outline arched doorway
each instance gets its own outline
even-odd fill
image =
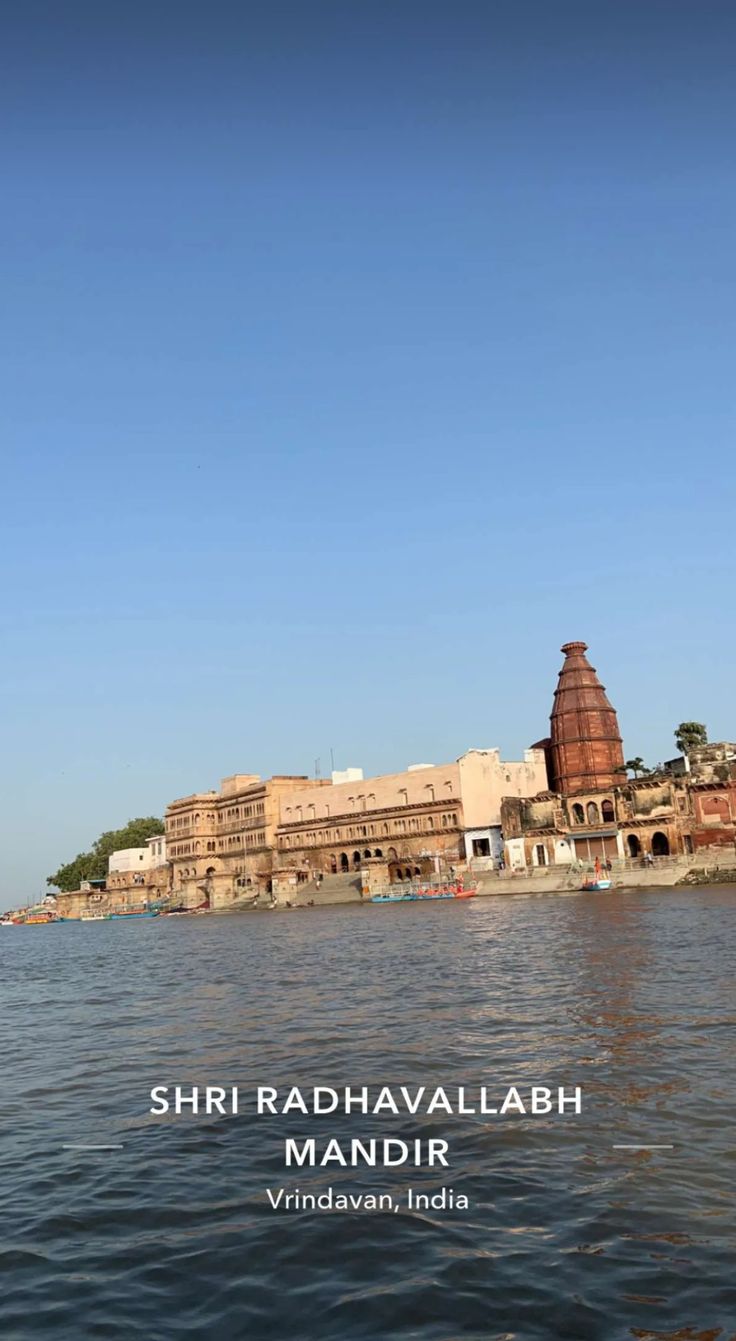
[[[634,834],[629,834],[627,837],[627,846],[630,857],[635,858],[639,857],[641,853],[641,844],[638,837]]]
[[[359,869],[361,864],[361,857],[360,852],[356,850],[353,854],[352,859],[354,869]]]
[[[334,854],[330,858],[330,870],[333,875],[337,873],[337,860]]]
[[[371,853],[370,849],[365,849],[363,854],[364,858],[369,858],[371,857]]]
[[[615,813],[613,804],[611,800],[605,799],[601,805],[601,811],[603,822],[613,822],[615,818]]]
[[[670,852],[669,842],[666,834],[658,831],[652,837],[651,849],[653,857],[667,856]]]
[[[344,852],[340,854],[340,868],[342,872],[349,872],[349,860],[347,854]]]

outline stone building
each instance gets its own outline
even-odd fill
[[[616,800],[617,817],[622,841],[622,855],[634,859],[650,855],[655,858],[692,852],[692,806],[686,778],[660,773],[628,781],[619,789]]]
[[[736,775],[736,744],[729,742],[716,742],[692,749],[687,757],[690,776],[694,782],[703,783],[725,782]]]
[[[161,834],[148,839],[143,847],[119,850],[111,854],[108,860],[108,873],[105,881],[107,893],[129,891],[137,896],[138,901],[160,900],[168,896],[170,885],[170,871],[167,859],[165,835]]]
[[[279,820],[279,800],[284,791],[295,795],[303,787],[314,789],[328,785],[301,775],[284,775],[265,780],[254,774],[237,774],[223,779],[220,790],[198,793],[173,801],[166,811],[166,838],[171,871],[172,902],[191,906],[229,907],[271,890],[275,833]]]
[[[304,787],[293,793],[284,790],[280,799],[280,821],[276,836],[278,869],[297,872],[304,880],[320,872],[324,875],[357,872],[366,860],[379,858],[387,861],[391,879],[402,880],[441,872],[470,858],[490,863],[501,850],[501,801],[504,793],[531,794],[547,783],[544,752],[528,750],[522,762],[502,762],[499,751],[472,749],[453,763],[438,765],[415,765],[400,773]]]
[[[586,643],[573,642],[563,645],[564,662],[560,672],[550,720],[550,737],[541,743],[547,754],[552,789],[529,799],[503,798],[502,817],[507,864],[513,869],[579,862],[589,864],[627,857],[661,857],[692,850],[692,807],[686,778],[664,773],[628,781],[624,764],[622,742],[616,714],[586,654]]]
[[[693,812],[692,827],[692,840],[694,848],[699,851],[710,847],[719,848],[733,847],[736,853],[736,775],[723,781],[691,782],[690,793]]]
[[[599,859],[605,861],[623,855],[617,815],[618,790],[626,779],[621,736],[616,714],[586,654],[587,644],[577,641],[564,644],[561,650],[565,658],[558,679],[550,720],[550,736],[538,745],[546,750],[550,789],[528,801],[504,797],[502,819],[507,864],[513,869]]]
[[[585,643],[564,644],[565,657],[553,703],[550,737],[539,743],[547,752],[549,773],[555,787],[529,798],[505,797],[501,809],[506,861],[512,869],[540,866],[621,858],[639,860],[688,855],[708,849],[736,848],[736,745],[724,741],[692,749],[687,757],[674,760],[657,772],[632,779],[626,778],[620,733],[615,712],[585,655]]]

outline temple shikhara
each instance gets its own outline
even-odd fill
[[[505,798],[501,810],[507,862],[511,870],[532,867],[650,860],[694,853],[697,849],[736,843],[736,747],[725,744],[704,746],[654,772],[632,779],[628,778],[617,714],[588,656],[586,642],[576,641],[562,644],[563,661],[552,706],[549,736],[536,745],[546,753],[549,789],[530,798]]]
[[[549,777],[552,790],[566,796],[587,791],[607,790],[619,785],[625,775],[622,742],[617,717],[593,668],[586,657],[587,645],[583,642],[572,642],[562,645],[565,660],[560,672],[550,720],[551,730],[549,745]]]

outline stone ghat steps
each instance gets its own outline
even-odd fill
[[[361,901],[361,879],[358,873],[343,873],[335,875],[325,875],[321,882],[311,881],[299,886],[295,895],[291,900],[294,905],[305,905],[313,899],[315,906]]]

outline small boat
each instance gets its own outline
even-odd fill
[[[11,927],[17,924],[11,919],[13,918],[5,917],[0,919],[0,926],[7,927]]]
[[[133,918],[152,918],[160,915],[158,910],[133,908],[123,910],[113,911],[108,915],[110,920],[127,920]]]
[[[612,886],[612,882],[610,879],[592,878],[585,881],[581,887],[582,891],[587,892],[595,892],[609,890]]]
[[[39,912],[33,912],[20,919],[20,923],[24,925],[43,925],[57,923],[62,920],[56,914]]]
[[[100,912],[84,912],[80,914],[80,921],[91,922],[108,920],[108,915]]]
[[[436,888],[428,887],[423,887],[417,890],[404,893],[379,894],[371,896],[371,902],[378,903],[389,903],[409,901],[430,901],[454,899],[467,899],[477,896],[477,887],[464,888],[462,881]]]

